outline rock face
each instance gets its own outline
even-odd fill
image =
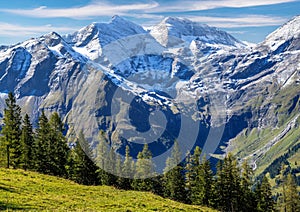
[[[112,145],[123,152],[126,145],[130,145],[134,154],[141,150],[144,143],[148,143],[154,155],[158,156],[169,149],[174,139],[182,141],[182,152],[186,152],[196,145],[200,145],[208,153],[223,154],[223,145],[228,146],[227,150],[236,151],[239,145],[235,141],[241,134],[250,132],[254,129],[261,131],[268,129],[279,128],[299,114],[300,41],[299,16],[293,19],[268,36],[264,42],[250,47],[223,31],[185,19],[167,18],[147,32],[140,26],[116,16],[108,23],[94,23],[70,35],[61,36],[53,32],[38,38],[33,39],[8,47],[4,46],[0,47],[0,106],[2,111],[4,107],[4,100],[8,91],[13,91],[22,107],[24,113],[30,114],[35,124],[40,111],[58,111],[64,119],[70,134],[83,130],[95,146],[99,129],[105,130]],[[242,158],[253,157],[255,150],[240,150],[243,154],[236,153]],[[286,90],[291,91],[285,96]],[[260,159],[254,158],[253,163]]]

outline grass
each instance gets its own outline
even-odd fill
[[[55,177],[22,170],[0,169],[0,210],[15,211],[13,210],[28,211],[125,211],[199,211],[215,211],[208,208],[198,206],[188,205],[166,199],[148,192],[127,191],[121,190],[106,186],[87,186],[79,185],[71,181]]]

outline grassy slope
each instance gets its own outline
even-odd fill
[[[147,192],[125,191],[106,186],[83,186],[67,180],[59,178],[21,170],[0,169],[0,210],[6,209],[13,210],[28,210],[73,211],[214,211],[208,208],[188,205],[172,201]]]
[[[249,129],[245,130],[241,133],[236,138],[231,141],[234,147],[233,153],[238,157],[242,158],[254,152],[258,149],[262,147],[268,142],[278,135],[297,114],[299,114],[300,108],[300,100],[296,101],[296,106],[294,100],[299,94],[300,84],[295,82],[289,86],[283,89],[274,92],[270,92],[271,96],[263,101],[256,100],[252,103],[251,108],[257,108],[262,107],[262,104],[266,104],[270,103],[274,106],[273,113],[277,114],[278,120],[278,124],[276,128],[266,128],[258,130],[255,128],[249,132]],[[298,118],[296,123],[296,127],[291,130],[275,145],[262,157],[257,161],[257,168],[254,174],[258,175],[261,173],[276,159],[287,152],[291,148],[300,142],[300,118]],[[300,160],[300,149],[294,155],[287,159],[291,167],[294,168],[300,167],[299,158]],[[276,185],[275,184],[274,180],[272,180],[272,184]],[[293,110],[289,111],[293,106],[294,104]],[[258,105],[254,105],[255,102]]]

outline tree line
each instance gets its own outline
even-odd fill
[[[149,191],[167,198],[185,203],[212,207],[222,211],[274,211],[278,209],[292,212],[300,210],[299,195],[294,176],[290,174],[282,178],[282,192],[278,201],[280,207],[276,207],[275,199],[272,194],[270,182],[265,175],[260,181],[254,181],[252,168],[245,161],[241,166],[233,155],[229,154],[217,164],[217,171],[213,173],[209,159],[201,156],[201,149],[197,146],[193,151],[188,153],[183,161],[178,143],[174,141],[172,153],[167,160],[163,175],[154,176],[150,174],[155,172],[155,167],[152,161],[152,154],[146,143],[135,161],[130,154],[130,147],[126,146],[125,156],[123,160],[109,144],[109,139],[104,131],[99,131],[99,142],[94,152],[82,131],[74,141],[75,145],[71,146],[64,135],[64,125],[58,113],[54,112],[48,118],[42,110],[36,129],[34,129],[27,114],[22,118],[20,106],[16,104],[16,100],[13,94],[9,92],[3,118],[3,124],[0,141],[2,166],[31,170],[46,174],[67,178],[81,184],[90,185],[108,185],[127,190]]]

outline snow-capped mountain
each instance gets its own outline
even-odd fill
[[[93,23],[87,26],[72,34],[65,35],[64,38],[68,43],[72,44],[75,49],[80,52],[84,55],[93,60],[97,59],[98,57],[102,55],[103,47],[112,42],[131,36],[138,34],[142,34],[147,33],[142,27],[131,22],[127,21],[122,18],[118,16],[114,16],[109,23]]]
[[[195,22],[189,21],[191,20],[181,18],[167,17],[162,22],[155,26],[151,29],[150,34],[157,39],[158,42],[164,46],[168,46],[169,47],[184,43],[184,42],[189,43],[194,40],[200,41],[207,44],[215,44],[231,46],[240,46],[245,45],[240,41],[239,41],[229,34],[214,27],[209,27],[208,25],[202,24]]]
[[[39,111],[58,111],[64,119],[70,134],[83,129],[90,140],[96,141],[99,129],[106,130],[111,143],[122,151],[127,144],[131,146],[135,154],[149,138],[154,140],[149,146],[154,152],[154,156],[166,151],[174,139],[185,139],[189,147],[197,144],[209,153],[222,153],[220,146],[229,144],[228,149],[232,150],[236,149],[235,139],[253,129],[260,131],[276,128],[280,129],[299,114],[299,96],[298,91],[300,74],[299,15],[268,36],[265,41],[255,46],[248,46],[227,33],[216,28],[179,18],[167,18],[147,31],[140,26],[115,15],[109,23],[94,23],[72,34],[61,36],[54,32],[8,47],[4,46],[0,47],[0,108],[5,108],[4,100],[8,91],[13,91],[22,107],[24,113],[29,113],[35,124]],[[288,110],[281,106],[289,102],[288,115],[283,118],[282,111]],[[285,95],[286,89],[290,91],[290,95]],[[252,153],[254,163],[258,160]],[[264,155],[273,145],[267,150],[263,149]],[[290,132],[294,125],[290,124]],[[238,155],[243,159],[246,155]],[[160,115],[155,111],[162,111]]]
[[[278,49],[278,51],[283,51],[285,47],[287,51],[288,50],[297,50],[299,49],[300,29],[300,16],[297,16],[279,28],[269,35],[263,43],[265,45],[269,46],[272,51],[274,51]],[[291,44],[294,48],[289,47]]]

